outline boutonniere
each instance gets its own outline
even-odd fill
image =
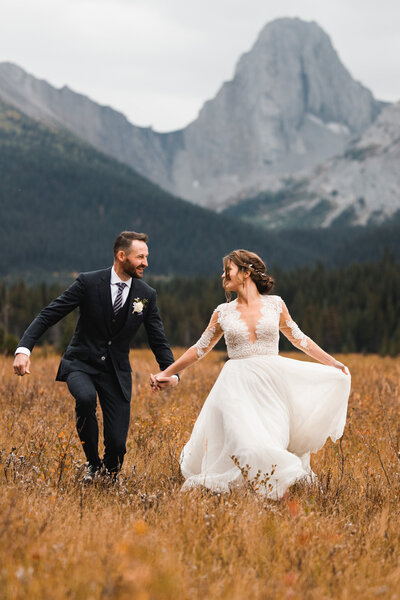
[[[135,298],[133,303],[133,307],[132,314],[136,314],[140,317],[143,313],[143,311],[148,302],[148,299],[144,298],[146,299]]]

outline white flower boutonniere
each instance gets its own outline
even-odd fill
[[[148,299],[144,298],[146,299],[135,298],[133,303],[133,307],[132,314],[136,314],[139,316],[141,316],[146,305],[148,303]]]

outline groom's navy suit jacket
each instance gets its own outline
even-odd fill
[[[149,344],[162,371],[174,361],[157,308],[155,290],[143,281],[133,278],[128,297],[117,318],[113,314],[110,285],[111,268],[107,269],[80,274],[73,284],[60,296],[43,309],[27,329],[19,343],[19,347],[25,347],[31,350],[44,332],[70,312],[79,306],[79,316],[73,337],[62,358],[56,379],[64,382],[72,371],[82,371],[95,375],[106,369],[114,368],[125,398],[129,401],[131,396],[131,369],[129,359],[130,343],[143,322],[147,333]],[[142,314],[133,313],[133,303],[135,298],[146,301]]]

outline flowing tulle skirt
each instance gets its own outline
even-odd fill
[[[224,366],[203,406],[195,425],[190,439],[183,449],[181,457],[181,470],[186,480],[183,486],[183,490],[199,486],[218,492],[229,491],[233,486],[243,483],[246,478],[254,483],[253,488],[269,497],[276,499],[282,496],[290,485],[305,478],[312,479],[313,475],[309,463],[310,452],[314,452],[321,448],[329,437],[334,441],[342,436],[345,425],[351,378],[335,368],[278,356],[254,356],[249,358],[229,360]]]

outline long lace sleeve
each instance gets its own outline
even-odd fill
[[[298,326],[292,319],[286,305],[282,299],[282,311],[280,317],[280,323],[279,327],[281,332],[285,335],[294,346],[321,363],[328,365],[333,365],[335,359],[318,346],[314,341],[303,333]]]
[[[223,331],[218,319],[219,316],[217,308],[213,313],[213,314],[207,327],[199,339],[193,347],[196,349],[198,359],[200,359],[212,349],[221,338],[223,334]]]
[[[289,340],[295,347],[301,350],[305,351],[309,349],[309,343],[311,340],[301,331],[299,327],[292,319],[290,315],[286,305],[282,299],[282,311],[280,317],[280,322],[279,326],[280,330]]]

